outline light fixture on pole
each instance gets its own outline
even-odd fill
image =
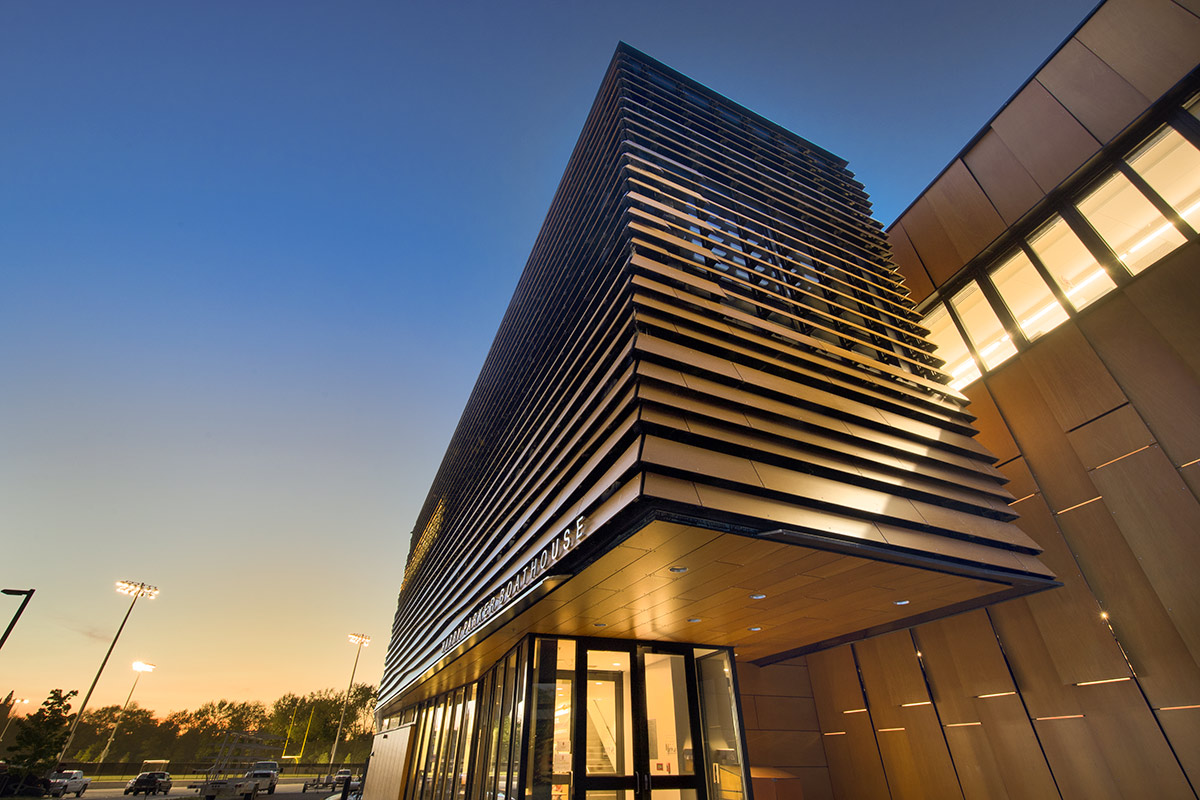
[[[3,741],[6,734],[15,717],[16,705],[26,705],[30,702],[29,699],[13,699],[13,707],[9,709],[9,713],[8,718],[2,732],[0,732],[0,741]]]
[[[364,634],[352,634],[347,635],[349,642],[357,645],[356,654],[346,695],[330,757],[329,766],[329,772],[332,773],[336,753],[353,684],[354,677],[362,647],[370,645],[371,637]]]
[[[75,715],[70,731],[57,760],[58,764],[62,763],[82,718],[88,702],[114,648],[128,620],[137,601],[142,597],[153,599],[159,594],[158,588],[144,583],[125,581],[116,581],[116,588],[118,592],[133,597],[131,603],[94,678]]]
[[[131,690],[114,723],[110,735],[94,769],[98,773],[99,768],[106,759],[118,728],[129,705],[134,691],[142,673],[151,672],[155,669],[155,665],[137,661],[131,665],[136,674]]]
[[[11,596],[17,596],[24,595],[24,598],[2,636],[0,636],[0,647],[2,647],[34,594],[35,589],[1,589],[0,593]]]

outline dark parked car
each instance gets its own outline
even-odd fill
[[[147,795],[161,793],[168,794],[172,787],[172,780],[170,774],[165,772],[143,772],[128,782],[124,791],[125,795],[142,793]]]

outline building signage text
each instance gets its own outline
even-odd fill
[[[441,643],[441,652],[445,653],[467,638],[470,634],[498,614],[537,579],[546,573],[548,569],[577,547],[587,536],[586,517],[580,516],[537,553],[529,559],[509,581],[478,608]]]

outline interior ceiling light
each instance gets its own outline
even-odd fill
[[[688,571],[688,567],[684,566],[673,566],[669,568],[670,572],[678,574],[686,573]]]
[[[759,593],[749,595],[750,599],[757,600],[765,599],[767,595]]]
[[[749,627],[748,630],[752,632],[757,632],[762,630],[762,628],[757,626],[753,627]]]
[[[593,627],[606,627],[606,623],[600,622],[595,622]]]
[[[701,622],[701,618],[689,618],[686,622],[692,623],[696,623]]]
[[[909,605],[910,601],[906,599],[900,600],[893,601],[895,605],[900,606]]]

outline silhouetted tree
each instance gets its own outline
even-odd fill
[[[36,712],[20,721],[13,745],[8,748],[9,757],[15,769],[13,777],[20,784],[28,785],[44,777],[55,764],[68,735],[73,716],[70,712],[70,699],[78,693],[74,690],[65,693],[60,689],[54,689]]]

